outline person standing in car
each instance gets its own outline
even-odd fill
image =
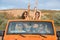
[[[36,11],[35,13],[35,17],[32,19],[36,20],[40,20],[41,18],[40,14],[41,16],[41,12]]]
[[[23,12],[22,16],[21,17],[21,18],[26,20],[30,20],[31,18],[28,12],[27,11]]]

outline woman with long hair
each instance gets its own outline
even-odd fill
[[[35,17],[32,19],[36,20],[40,20],[41,16],[41,12],[36,11],[35,13]]]
[[[27,11],[24,11],[21,17],[22,19],[29,20],[30,19],[29,14]]]

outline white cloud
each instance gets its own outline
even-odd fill
[[[60,6],[59,6],[60,2],[56,0],[53,0],[48,2],[47,1],[46,6],[50,7],[60,7]]]
[[[1,0],[0,3],[0,9],[5,9],[10,8],[27,8],[27,7],[29,0]],[[58,4],[60,4],[60,0],[38,0],[39,3],[38,6],[39,9],[60,9],[60,5]],[[35,4],[35,0],[30,0],[31,8],[34,8]],[[1,7],[2,5],[2,8]]]
[[[0,6],[0,10],[6,9],[10,9],[14,8],[14,6],[10,6],[4,7],[6,6]]]
[[[39,4],[38,8],[43,9],[60,9],[60,4],[59,6],[60,2],[59,0],[46,0],[46,1]]]

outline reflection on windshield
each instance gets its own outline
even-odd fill
[[[53,32],[52,23],[48,22],[10,22],[8,29],[8,33],[35,33],[48,34],[53,34]]]

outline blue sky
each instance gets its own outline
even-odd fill
[[[0,10],[5,9],[15,9],[13,8],[18,9],[16,8],[21,9],[27,9],[29,1],[29,0],[0,0]],[[56,10],[60,10],[60,0],[38,0],[38,3],[37,8],[39,9],[43,9],[54,10],[52,9]],[[31,10],[32,9],[34,9],[35,5],[35,0],[30,0]]]

